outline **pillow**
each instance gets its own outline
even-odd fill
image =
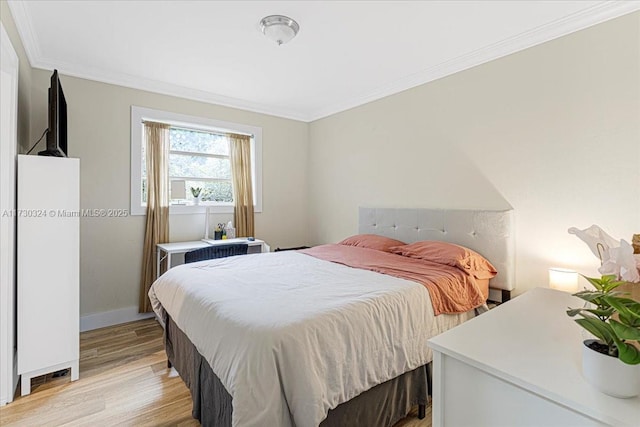
[[[405,245],[405,243],[401,241],[382,236],[370,234],[361,234],[359,235],[355,235],[341,241],[338,244],[342,245],[353,246],[372,249],[386,252],[390,252],[390,248]]]
[[[478,279],[492,279],[497,273],[495,267],[481,255],[474,251],[465,247],[445,242],[437,241],[421,241],[415,243],[391,248],[389,252],[417,259],[422,259],[459,268]]]

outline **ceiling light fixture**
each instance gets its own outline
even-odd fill
[[[294,20],[288,17],[280,15],[271,15],[264,18],[260,21],[260,27],[263,34],[268,38],[274,41],[279,45],[281,45],[288,42],[296,36],[299,30],[299,24]]]

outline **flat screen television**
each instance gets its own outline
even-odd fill
[[[55,69],[51,78],[51,83],[48,94],[48,128],[46,136],[46,150],[39,152],[38,155],[46,156],[67,157],[68,153],[67,148],[67,106],[63,90],[59,79],[57,70]]]

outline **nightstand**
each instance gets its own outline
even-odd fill
[[[511,427],[522,426],[638,426],[640,422],[640,398],[620,399],[603,394],[586,382],[581,373],[582,328],[566,315],[566,308],[582,305],[582,301],[567,293],[544,288],[536,288],[478,317],[429,340],[429,346],[434,350],[433,379],[433,426],[507,426]]]

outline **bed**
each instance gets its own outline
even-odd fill
[[[427,380],[431,351],[426,345],[427,339],[473,317],[477,311],[471,309],[461,313],[437,315],[429,292],[414,281],[365,268],[354,268],[341,262],[331,262],[319,255],[322,247],[315,252],[295,251],[251,255],[199,262],[171,269],[151,287],[150,296],[157,314],[164,321],[167,356],[192,392],[193,414],[204,426],[275,426],[390,425],[406,415],[413,405],[427,403]],[[497,267],[499,273],[490,283],[490,287],[508,291],[513,288],[513,254],[512,213],[508,211],[479,211],[361,208],[359,212],[359,232],[390,237],[409,243],[421,240],[442,240],[460,244],[483,254]],[[325,247],[329,254],[342,251],[359,261],[362,249]],[[383,262],[400,255],[376,254]]]

